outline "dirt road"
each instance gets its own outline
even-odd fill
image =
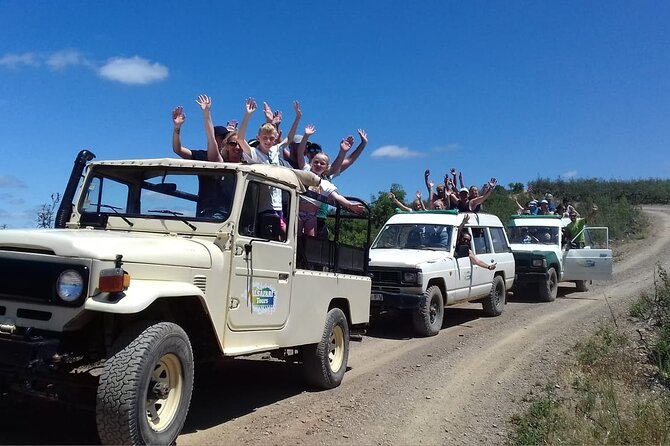
[[[651,286],[655,263],[660,262],[670,270],[670,207],[645,207],[653,226],[650,236],[618,251],[613,282],[595,284],[589,293],[577,293],[571,284],[559,287],[559,297],[553,304],[510,299],[501,317],[484,318],[479,303],[446,309],[443,330],[433,338],[414,338],[408,321],[390,317],[383,320],[359,343],[352,343],[348,369],[341,387],[327,392],[309,392],[303,384],[300,367],[262,359],[239,359],[228,361],[214,369],[197,371],[195,391],[189,415],[178,445],[233,444],[239,445],[270,444],[494,444],[504,442],[509,429],[508,420],[523,404],[522,400],[532,389],[539,390],[551,378],[563,354],[601,319],[624,318],[629,305],[644,288]],[[94,421],[88,413],[56,411],[41,407],[17,413],[0,397],[1,443],[90,443],[98,441],[93,427],[82,427]],[[36,433],[35,424],[45,427]]]

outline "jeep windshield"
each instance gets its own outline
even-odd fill
[[[508,235],[511,243],[524,244],[559,244],[559,228],[554,226],[515,226],[508,228]]]
[[[195,227],[188,222],[204,221],[209,222],[222,222],[228,219],[235,191],[236,177],[235,172],[220,169],[212,170],[175,168],[155,166],[140,166],[96,165],[89,174],[78,204],[83,225],[105,226],[109,217],[117,217],[123,220],[129,228],[133,226],[132,219],[142,218],[147,219],[179,220],[185,223],[184,228]]]
[[[392,224],[384,226],[371,248],[374,249],[414,249],[437,250],[449,250],[453,226],[449,225],[427,224]]]

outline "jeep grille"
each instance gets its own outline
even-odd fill
[[[81,305],[88,293],[89,269],[83,265],[55,263],[40,261],[0,258],[0,298],[5,299],[58,305],[75,306]],[[56,282],[60,274],[67,269],[77,270],[82,276],[84,281],[84,291],[81,298],[70,304],[62,302],[56,294]]]

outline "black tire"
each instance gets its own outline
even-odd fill
[[[102,444],[167,445],[174,443],[184,424],[192,395],[194,371],[192,349],[187,335],[182,328],[173,323],[161,322],[148,327],[135,337],[126,333],[120,337],[120,345],[113,349],[114,353],[106,362],[98,385],[96,405],[96,419],[99,436]]]
[[[538,289],[540,301],[547,302],[551,302],[555,300],[557,296],[558,285],[558,281],[556,272],[554,268],[550,267],[547,273],[547,278],[545,282],[541,282]]]
[[[589,280],[577,280],[579,281],[575,281],[577,291],[580,292],[588,292],[593,281]]]
[[[504,308],[506,296],[506,288],[504,280],[500,275],[497,275],[493,278],[491,290],[488,296],[482,300],[482,305],[485,315],[493,317],[501,315]]]
[[[433,336],[439,333],[442,326],[444,313],[444,302],[441,290],[438,286],[431,286],[425,292],[418,308],[413,313],[413,325],[415,330],[419,335],[426,336]]]
[[[309,385],[321,389],[329,389],[339,386],[344,376],[347,367],[349,348],[349,328],[346,317],[342,310],[338,308],[333,308],[327,313],[323,335],[319,343],[303,347],[303,361],[305,372],[305,377]]]

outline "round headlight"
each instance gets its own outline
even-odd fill
[[[60,299],[68,303],[73,302],[81,296],[84,290],[84,280],[79,272],[72,270],[64,270],[57,279],[56,290]]]

